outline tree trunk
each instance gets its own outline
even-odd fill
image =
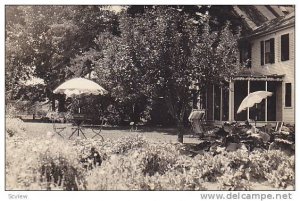
[[[177,124],[178,142],[183,143],[184,127],[184,116],[187,106],[187,101],[183,101],[180,108],[180,112],[178,115],[178,104],[176,105],[177,104],[173,102],[170,95],[169,94],[166,98],[166,102],[170,113],[173,118],[176,119],[177,123]]]
[[[55,111],[56,107],[55,103],[55,99],[56,98],[52,97],[52,102],[51,100],[52,106],[52,111]]]
[[[182,102],[182,103],[180,112],[177,125],[178,131],[178,142],[183,143],[184,127],[184,117],[186,110],[187,106],[187,102],[185,101]]]
[[[65,95],[60,95],[58,100],[59,100],[58,108],[58,112],[65,112]]]
[[[184,129],[183,121],[179,121],[177,124],[178,139],[178,142],[183,143],[183,139]]]

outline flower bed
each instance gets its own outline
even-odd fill
[[[32,138],[16,134],[11,137],[7,133],[6,142],[6,190],[13,190],[210,190],[206,184],[212,184],[219,190],[247,190],[252,189],[252,183],[267,183],[271,189],[282,189],[294,187],[294,175],[295,165],[294,156],[290,156],[280,150],[263,150],[250,152],[243,150],[232,152],[223,151],[216,155],[210,152],[203,152],[192,157],[185,153],[186,146],[178,143],[158,143],[147,141],[142,136],[125,137],[115,141],[107,140],[103,142],[92,139],[78,139],[71,141],[53,138]],[[85,169],[80,160],[88,156],[92,147],[98,151],[102,159],[101,166]]]

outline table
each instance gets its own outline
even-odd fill
[[[77,134],[79,137],[80,133],[84,136],[84,138],[87,139],[83,131],[82,130],[82,125],[85,119],[85,115],[83,114],[74,114],[73,117],[73,122],[74,122],[76,127],[75,127],[73,132],[72,133],[69,137],[69,140],[77,131]]]

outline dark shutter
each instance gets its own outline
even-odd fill
[[[264,65],[264,41],[261,41],[260,45],[261,43],[261,65]]]
[[[285,107],[291,107],[292,105],[292,90],[291,83],[286,83],[285,86]]]
[[[275,58],[274,43],[274,38],[271,38],[270,41],[270,53],[271,51],[270,58],[270,63],[274,63],[275,62]]]
[[[286,35],[282,35],[281,38],[281,61],[284,61],[289,60],[289,34],[284,34]]]

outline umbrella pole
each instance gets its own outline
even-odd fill
[[[78,98],[78,112],[80,115],[81,110],[80,112],[80,98]]]
[[[257,107],[257,102],[255,105],[255,128],[256,126],[257,116],[258,112]]]

